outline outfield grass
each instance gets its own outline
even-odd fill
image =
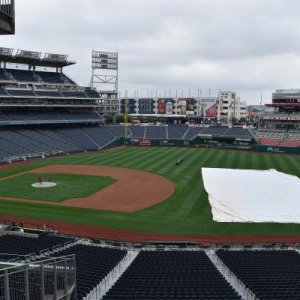
[[[50,164],[77,164],[117,166],[145,170],[162,175],[173,181],[176,187],[175,193],[167,200],[153,207],[134,213],[122,213],[65,207],[58,207],[40,204],[10,202],[5,200],[0,201],[0,214],[40,218],[47,220],[55,220],[126,229],[193,235],[197,234],[224,235],[249,234],[300,234],[300,225],[294,224],[283,224],[265,223],[261,224],[247,223],[221,223],[213,222],[207,195],[204,189],[201,174],[201,167],[207,167],[253,169],[267,169],[274,168],[279,171],[295,175],[300,177],[300,157],[276,154],[247,152],[211,149],[144,147],[129,147],[109,152],[90,153],[45,160],[7,170],[1,171],[1,176],[6,176]],[[179,157],[184,161],[178,167],[174,164]]]
[[[56,202],[60,202],[72,198],[82,198],[87,197],[115,182],[115,180],[110,177],[102,176],[80,175],[68,174],[46,173],[40,174],[28,173],[6,179],[0,180],[0,197],[10,196],[11,197]],[[46,180],[51,177],[51,181],[56,183],[56,186],[49,188],[40,188],[32,187],[32,184],[37,182],[39,174]]]

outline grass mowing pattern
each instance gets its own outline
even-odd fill
[[[31,184],[36,183],[38,178],[38,174],[29,173],[6,179],[0,180],[0,197],[10,196],[11,197],[56,202],[60,202],[72,198],[80,198],[87,197],[115,182],[115,180],[110,177],[103,176],[81,175],[68,174],[46,173],[41,174],[45,182],[47,178],[51,178],[51,181],[57,183],[56,186],[49,188],[36,188],[31,186]]]
[[[1,175],[6,176],[50,164],[76,164],[105,165],[138,169],[153,172],[164,176],[173,181],[176,187],[175,193],[167,200],[153,207],[134,213],[121,213],[77,208],[48,206],[40,204],[22,203],[13,203],[9,201],[0,200],[0,212],[3,214],[63,221],[125,229],[172,233],[186,235],[206,234],[211,235],[272,234],[300,234],[300,225],[294,224],[285,224],[263,223],[259,224],[249,223],[223,223],[213,222],[207,195],[204,189],[201,174],[201,167],[208,167],[250,169],[259,169],[264,170],[272,168],[300,177],[300,157],[276,154],[243,152],[237,151],[210,149],[148,147],[128,147],[123,149],[107,152],[91,153],[51,159],[37,162],[2,171]],[[182,164],[176,167],[175,163],[178,158],[183,158]],[[250,186],[247,192],[251,192]]]

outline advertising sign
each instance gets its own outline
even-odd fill
[[[157,113],[160,114],[165,114],[166,112],[166,104],[165,99],[158,99],[157,102]]]
[[[169,101],[167,102],[166,103],[166,114],[168,115],[172,115],[173,113],[173,103]]]

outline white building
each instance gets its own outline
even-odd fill
[[[220,91],[219,99],[217,107],[217,119],[222,122],[224,123],[228,123],[232,122],[233,119],[239,120],[243,118],[247,117],[247,107],[246,102],[242,102],[240,98],[241,97],[237,97],[236,93],[231,91],[222,91],[221,93]]]

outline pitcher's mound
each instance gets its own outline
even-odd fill
[[[36,188],[46,188],[53,187],[57,185],[57,183],[51,182],[38,182],[31,185]]]

